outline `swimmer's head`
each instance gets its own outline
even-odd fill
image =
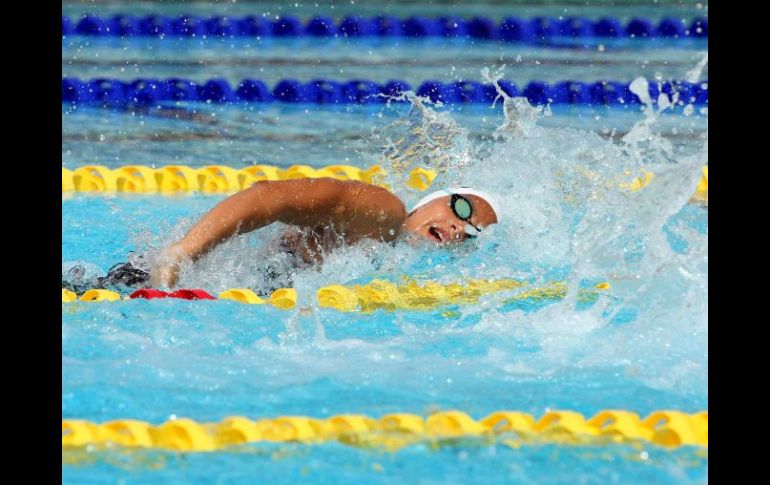
[[[482,192],[466,187],[452,187],[448,189],[436,191],[424,197],[410,211],[404,224],[405,230],[423,237],[439,245],[455,242],[459,242],[477,235],[484,228],[499,221],[500,210],[493,197]]]

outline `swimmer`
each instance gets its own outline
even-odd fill
[[[153,288],[170,288],[176,285],[182,265],[199,259],[227,239],[279,222],[290,226],[278,242],[277,249],[290,254],[297,260],[296,266],[321,265],[324,255],[344,245],[352,245],[363,239],[390,242],[400,237],[430,242],[438,246],[458,243],[476,236],[486,227],[499,221],[500,210],[491,196],[467,187],[454,187],[434,192],[423,198],[407,213],[404,203],[394,194],[383,188],[358,181],[344,181],[331,178],[316,178],[258,182],[222,201],[195,223],[182,239],[164,248],[156,262],[148,271],[139,270],[126,263],[113,267],[100,283],[109,284],[122,281],[122,276],[129,276],[133,284],[144,278]]]

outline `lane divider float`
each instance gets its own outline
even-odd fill
[[[419,96],[444,104],[493,103],[499,96],[495,85],[472,80],[460,80],[446,84],[437,80],[427,80],[414,88],[405,80],[392,80],[382,83],[366,80],[339,81],[324,79],[315,79],[305,82],[294,79],[280,79],[272,89],[262,80],[246,79],[233,86],[226,79],[216,78],[200,81],[178,78],[159,79],[143,78],[124,80],[113,78],[98,78],[87,80],[64,77],[61,86],[63,103],[74,105],[82,104],[124,109],[128,107],[157,105],[162,102],[242,103],[273,102],[327,104],[380,104],[388,102],[409,102],[402,94],[412,90]],[[534,105],[558,104],[585,105],[641,105],[639,97],[630,91],[630,83],[612,80],[600,80],[593,82],[570,80],[551,82],[534,80],[521,87],[509,81],[501,80],[497,84],[510,97],[525,97]],[[659,95],[678,96],[677,105],[708,105],[708,80],[694,83],[686,81],[668,81],[649,84],[648,89],[651,99],[658,99]]]
[[[619,18],[605,17],[595,20],[578,16],[559,18],[538,16],[530,19],[508,16],[498,23],[489,17],[479,16],[468,19],[452,16],[433,18],[418,16],[403,18],[388,16],[365,17],[350,15],[337,21],[327,16],[314,16],[304,23],[295,16],[283,16],[273,20],[258,16],[233,17],[223,16],[203,17],[184,14],[175,17],[151,14],[142,17],[120,14],[107,18],[86,14],[78,19],[62,16],[62,35],[133,37],[238,37],[279,38],[308,36],[316,38],[327,37],[356,38],[360,37],[409,38],[437,37],[494,40],[506,42],[535,43],[547,46],[547,40],[558,38],[579,39],[591,38],[668,39],[708,38],[708,18],[697,17],[689,21],[680,18],[666,17],[656,23],[652,20],[636,17],[624,24]]]
[[[477,303],[482,296],[527,287],[527,283],[513,279],[501,279],[495,280],[475,279],[460,283],[443,284],[429,281],[421,284],[413,280],[406,279],[402,285],[383,280],[374,280],[364,285],[331,285],[320,288],[316,291],[316,301],[321,308],[329,308],[344,312],[370,313],[377,310],[394,311],[398,310],[427,311],[449,306]],[[217,297],[201,289],[181,289],[171,292],[154,289],[139,289],[126,296],[121,296],[118,292],[104,289],[88,289],[79,298],[76,293],[62,288],[62,303],[80,302],[96,302],[143,299],[172,298],[190,300],[230,300],[247,304],[269,304],[280,309],[288,310],[297,306],[298,296],[295,288],[276,289],[268,298],[259,297],[253,290],[246,288],[234,288],[219,293]],[[531,302],[556,301],[564,298],[567,293],[567,284],[562,282],[553,282],[543,287],[527,289],[502,301],[503,305],[527,301]],[[603,292],[610,289],[609,283],[603,282],[589,288],[578,289],[578,301],[586,303],[595,302]]]
[[[168,195],[184,193],[229,194],[246,189],[256,182],[266,180],[282,180],[329,177],[341,180],[356,180],[391,189],[384,181],[387,174],[381,166],[375,165],[365,169],[348,165],[334,165],[318,168],[305,165],[293,165],[285,169],[268,165],[253,165],[239,169],[223,165],[210,165],[198,168],[181,165],[172,165],[155,168],[142,165],[128,165],[113,169],[99,165],[85,165],[72,170],[62,167],[62,193],[135,193]],[[418,167],[411,170],[405,181],[407,187],[422,192],[431,186],[437,175],[435,170]],[[623,190],[634,192],[648,186],[654,178],[654,173],[642,170],[642,175],[627,182],[620,182],[616,185]],[[708,203],[708,166],[702,169],[702,175],[691,202]]]
[[[190,193],[234,193],[249,187],[255,182],[267,180],[282,180],[329,177],[341,180],[356,180],[376,185],[388,187],[383,182],[386,173],[378,164],[365,169],[348,165],[334,165],[317,168],[306,165],[293,165],[285,169],[268,165],[253,165],[239,169],[222,165],[210,165],[198,168],[181,165],[171,165],[154,168],[142,165],[123,166],[113,169],[99,165],[85,165],[72,170],[62,167],[62,192],[121,193],[167,194]],[[412,172],[419,173],[407,181],[407,186],[421,191],[427,189],[437,174],[431,170],[417,168]]]
[[[171,292],[155,289],[140,289],[124,296],[115,291],[104,289],[89,289],[79,296],[74,292],[62,287],[62,303],[69,303],[77,301],[84,302],[107,302],[136,299],[152,299],[165,298],[191,300],[231,300],[251,304],[268,304],[280,309],[288,310],[297,305],[297,291],[293,288],[285,288],[274,290],[268,298],[259,297],[254,291],[244,288],[230,289],[220,293],[217,297],[201,289],[181,289]]]
[[[333,441],[360,448],[377,448],[393,451],[417,443],[426,443],[438,446],[445,444],[461,444],[458,439],[472,439],[518,447],[529,444],[552,444],[571,445],[652,444],[671,449],[685,446],[708,447],[708,410],[691,414],[675,410],[656,410],[643,419],[635,412],[624,410],[603,410],[589,418],[573,411],[548,411],[537,420],[532,414],[515,411],[496,411],[478,421],[462,411],[450,410],[423,416],[407,413],[393,413],[375,419],[365,415],[353,414],[337,415],[324,419],[302,416],[288,416],[254,420],[241,416],[231,416],[217,423],[200,423],[187,418],[174,419],[159,425],[132,419],[121,419],[100,423],[77,419],[62,419],[62,449],[70,449],[91,446],[110,448],[152,448],[188,452],[209,452],[254,442],[290,442],[310,445]]]
[[[426,311],[453,305],[476,304],[482,296],[526,287],[527,283],[513,279],[486,280],[479,279],[468,281],[462,284],[455,283],[443,284],[432,282],[419,283],[413,280],[400,285],[384,280],[375,280],[364,285],[332,285],[320,288],[316,294],[319,306],[323,308],[332,308],[342,312],[357,312],[368,313],[378,310],[392,311],[399,310]],[[562,282],[554,282],[544,287],[530,289],[519,293],[502,301],[503,305],[524,301],[538,302],[563,299],[567,293],[567,284]],[[590,288],[583,288],[578,291],[578,302],[593,302],[600,296],[601,292],[610,288],[609,282],[602,282]]]

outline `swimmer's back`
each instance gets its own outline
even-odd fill
[[[343,237],[346,243],[351,244],[363,238],[391,241],[396,237],[406,216],[406,210],[402,201],[392,193],[384,188],[358,181],[329,178],[299,179],[279,181],[262,181],[256,183],[246,191],[256,191],[253,195],[255,202],[259,203],[259,191],[269,183],[272,194],[278,194],[284,208],[281,218],[283,222],[317,230],[319,226],[328,226],[337,234]]]

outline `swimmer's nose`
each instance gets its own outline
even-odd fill
[[[464,232],[460,230],[456,224],[452,223],[451,225],[450,223],[451,233],[451,239],[454,240],[460,239],[464,236]]]

